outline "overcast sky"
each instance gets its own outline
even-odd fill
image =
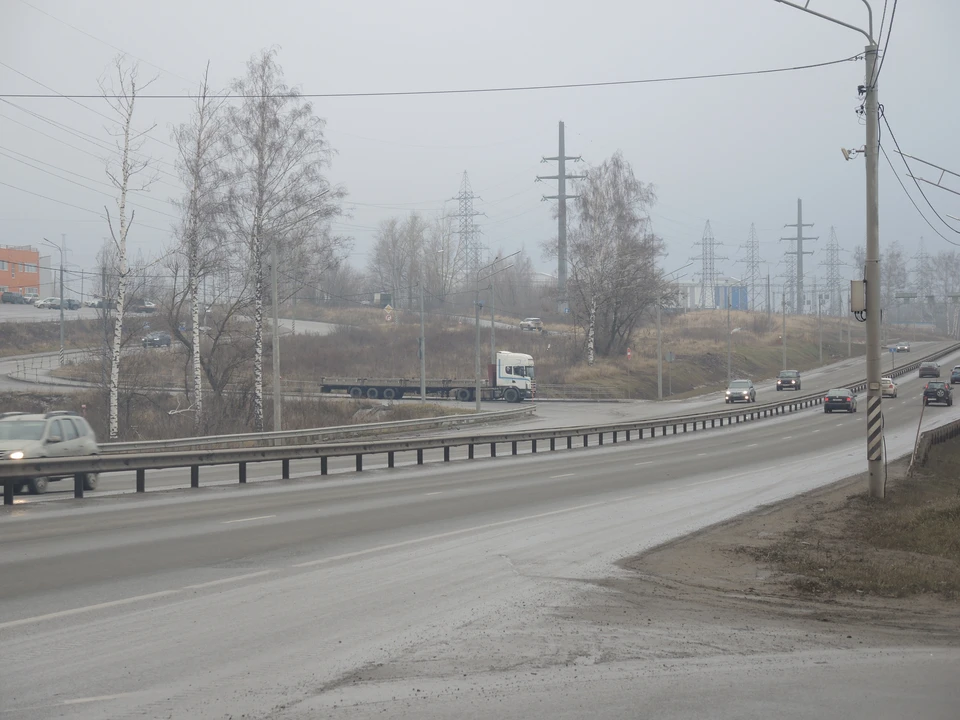
[[[687,264],[708,218],[728,260],[716,269],[739,277],[745,268],[737,264],[752,221],[760,232],[762,258],[774,276],[781,272],[783,223],[796,222],[797,197],[821,249],[833,225],[846,251],[865,241],[863,158],[845,163],[839,148],[863,146],[864,132],[855,112],[864,69],[861,61],[804,71],[737,78],[597,88],[419,97],[317,99],[314,108],[327,122],[328,139],[337,152],[330,176],[347,187],[349,215],[335,229],[356,239],[352,263],[364,267],[378,221],[416,209],[432,215],[457,193],[465,169],[477,194],[485,243],[492,248],[530,250],[541,270],[556,272],[540,255],[539,244],[556,233],[550,203],[540,201],[557,187],[535,182],[536,174],[555,174],[556,165],[539,163],[542,155],[557,155],[557,121],[566,121],[568,152],[594,164],[621,149],[640,179],[654,184],[659,200],[652,213],[655,231],[668,241],[667,270]],[[430,0],[332,2],[223,0],[144,2],[133,0],[0,0],[0,94],[46,92],[93,95],[118,49],[141,61],[142,75],[158,75],[152,93],[192,93],[208,59],[214,84],[225,87],[255,51],[276,44],[288,83],[310,93],[472,88],[623,80],[784,67],[840,59],[863,51],[864,37],[770,0],[504,1],[469,3]],[[0,103],[0,214],[0,245],[34,244],[66,234],[70,262],[90,269],[108,228],[96,215],[114,202],[103,171],[107,108],[103,100],[10,99]],[[960,3],[944,0],[900,2],[880,83],[880,99],[903,151],[960,172],[957,138]],[[884,162],[881,167],[881,243],[916,243],[922,235],[929,253],[950,247],[923,222]],[[147,256],[169,243],[176,183],[166,174],[138,204],[131,243]],[[135,123],[141,128],[157,125],[146,148],[162,170],[172,172],[171,128],[188,117],[188,100],[143,100]],[[812,7],[865,26],[866,14],[861,0],[813,0]],[[960,216],[960,197],[931,187],[926,194],[942,213]],[[960,238],[927,213],[951,241]],[[878,26],[883,0],[872,0]],[[807,266],[824,260],[820,249]]]

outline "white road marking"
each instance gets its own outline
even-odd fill
[[[706,453],[698,453],[697,456],[698,457],[706,456],[708,454]]]
[[[816,429],[812,431],[812,433],[816,433],[820,432],[820,429]]]
[[[720,482],[741,477],[745,474],[741,472],[725,476],[718,478],[714,478],[707,480],[689,484],[684,487],[693,487],[711,483]],[[776,465],[771,467],[763,468],[755,471],[751,471],[747,474],[761,473],[777,469]]]
[[[758,443],[754,443],[747,446],[745,446],[749,448],[751,447],[755,447],[759,444]]]
[[[639,462],[634,464],[634,466],[641,466],[651,464],[655,461],[645,461],[643,462]]]
[[[11,628],[43,621],[52,620],[92,611],[125,605],[177,594],[178,590],[166,590],[153,593],[76,608],[23,619],[0,623],[0,630]]]
[[[237,582],[251,578],[263,576],[274,572],[274,570],[263,570],[242,575],[225,578],[198,584],[185,586],[183,590],[193,590],[211,587],[234,582]]]
[[[564,474],[552,476],[548,479],[557,479],[575,476],[577,474],[575,473],[567,473],[565,474]]]
[[[425,542],[471,533],[522,522],[550,517],[609,504],[608,502],[599,501],[568,508],[470,527],[459,530],[425,536],[395,543],[378,546],[366,549],[291,565],[296,568],[317,566],[327,564],[341,560],[364,556]]]
[[[619,498],[614,502],[621,502],[633,499],[637,496],[626,496],[624,497]]]
[[[427,496],[442,494],[443,491],[436,491],[432,492],[426,493]]]
[[[118,693],[120,694],[107,695],[72,699],[63,701],[62,705],[72,705],[106,701],[112,700],[131,695],[134,693]]]
[[[787,436],[783,438],[781,439],[783,440],[787,440],[792,439],[792,436]]]
[[[266,516],[261,516],[253,517],[238,519],[227,521],[222,521],[221,525],[222,524],[228,524],[246,522],[252,521],[273,518],[277,515],[268,515]]]

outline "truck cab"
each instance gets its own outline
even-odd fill
[[[500,389],[499,396],[514,402],[533,397],[535,390],[535,370],[533,357],[529,354],[506,351],[497,351],[497,364],[490,366],[489,381],[491,386]],[[507,392],[511,389],[515,391],[517,399],[513,400],[514,392]]]

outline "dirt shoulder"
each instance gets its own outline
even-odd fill
[[[755,637],[758,629],[800,648],[817,638],[818,647],[828,635],[840,643],[960,645],[960,480],[954,463],[948,463],[907,480],[905,463],[891,465],[887,499],[882,503],[865,498],[866,478],[860,476],[769,506],[622,561],[621,566],[631,572],[605,582],[627,606],[642,606],[651,623],[658,616],[676,622],[752,630],[741,635]]]

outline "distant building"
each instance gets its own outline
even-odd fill
[[[39,263],[39,252],[36,248],[29,246],[12,246],[0,245],[0,291],[8,290],[21,293],[39,293],[40,286]]]
[[[38,294],[42,298],[58,296],[58,290],[56,289],[55,276],[51,263],[51,256],[39,256],[39,289]]]

